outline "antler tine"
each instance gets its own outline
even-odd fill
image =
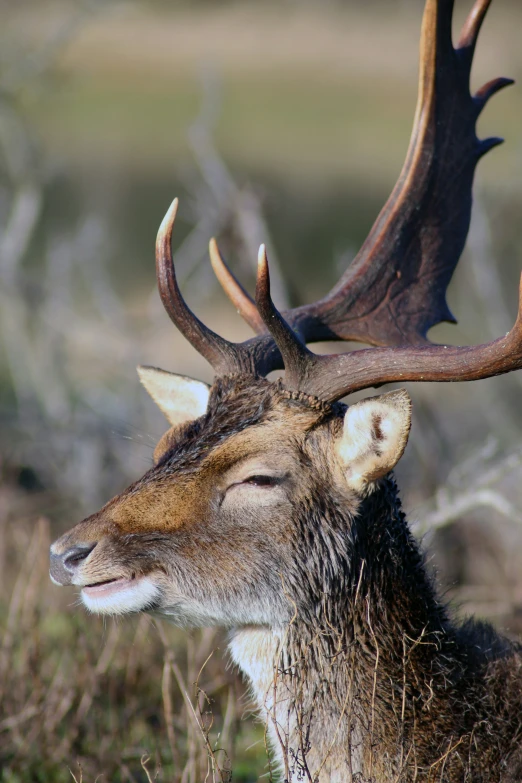
[[[483,109],[490,98],[502,89],[515,83],[514,80],[510,78],[502,77],[498,77],[484,84],[475,94],[474,99],[479,111]],[[499,144],[504,140],[500,139],[499,138]]]
[[[476,0],[464,26],[457,49],[453,47],[451,36],[453,0],[426,0],[421,36],[419,94],[413,131],[404,167],[393,191],[356,258],[336,285],[323,300],[283,314],[287,321],[307,344],[321,339],[354,340],[378,346],[418,345],[427,342],[428,329],[442,321],[455,322],[446,302],[446,291],[464,246],[470,222],[472,181],[478,159],[502,140],[495,138],[478,141],[475,129],[477,118],[489,97],[512,82],[507,79],[492,80],[473,97],[468,89],[474,48],[480,27],[489,5],[489,0]]]
[[[164,306],[171,320],[193,346],[212,366],[219,375],[244,371],[254,371],[252,351],[243,346],[228,342],[204,325],[191,311],[182,297],[176,278],[171,246],[173,228],[178,206],[177,197],[172,203],[159,228],[156,244],[156,270],[159,292]]]
[[[265,334],[240,344],[229,342],[215,333],[203,324],[188,307],[182,296],[177,282],[172,255],[172,232],[179,201],[175,199],[166,214],[159,229],[156,244],[156,263],[157,283],[163,304],[171,320],[193,346],[212,366],[218,375],[243,373],[255,376],[268,374],[271,370],[282,369],[282,361],[280,353],[272,338]]]
[[[472,60],[476,46],[479,33],[492,0],[476,0],[462,28],[458,41],[457,50],[461,56],[465,56],[471,69]],[[504,88],[515,83],[512,78],[498,77],[484,84],[474,95],[473,100],[477,109],[477,118],[491,97]],[[500,137],[491,137],[480,142],[480,151],[481,155],[504,141]]]
[[[216,240],[212,238],[209,244],[209,254],[213,270],[218,280],[226,294],[240,315],[253,330],[257,334],[261,334],[266,332],[266,328],[253,300],[237,280],[225,262],[220,253]]]
[[[492,0],[476,0],[461,30],[458,41],[457,48],[462,49],[468,49],[470,58],[472,58],[474,53],[479,33]]]
[[[516,322],[508,334],[491,342],[482,345],[461,347],[438,345],[431,345],[365,349],[344,354],[325,356],[315,356],[315,361],[304,391],[324,399],[334,401],[356,391],[392,382],[420,381],[441,382],[460,382],[477,380],[507,373],[522,368],[522,275],[519,290],[519,302]]]
[[[274,339],[282,355],[285,371],[285,386],[295,389],[300,389],[305,385],[310,363],[315,364],[315,356],[306,347],[285,320],[274,305],[270,295],[270,277],[265,245],[263,244],[259,247],[256,292],[256,302],[259,313],[264,323]]]

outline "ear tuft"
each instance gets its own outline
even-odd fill
[[[202,416],[206,412],[209,396],[209,387],[205,383],[183,376],[174,374],[154,367],[138,366],[137,369],[140,381],[169,421],[171,425],[175,426]]]
[[[349,486],[356,491],[362,491],[369,483],[382,477],[394,468],[404,451],[408,439],[411,423],[411,400],[404,388],[364,400],[349,407],[345,415],[342,435],[337,444],[337,451]]]

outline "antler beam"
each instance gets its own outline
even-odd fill
[[[507,373],[522,368],[522,281],[521,277],[518,315],[514,326],[507,335],[482,345],[461,347],[441,345],[431,345],[365,349],[344,354],[325,356],[313,355],[313,361],[309,361],[306,373],[306,381],[299,388],[307,393],[329,401],[335,401],[351,393],[370,387],[377,387],[386,383],[411,381],[450,382],[472,381]]]

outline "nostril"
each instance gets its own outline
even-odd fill
[[[72,572],[79,563],[86,559],[96,546],[96,543],[86,545],[73,547],[64,554],[62,559],[63,565],[68,571]]]

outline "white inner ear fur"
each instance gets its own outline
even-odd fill
[[[338,456],[341,462],[348,485],[356,491],[362,491],[369,483],[378,479],[387,474],[396,465],[403,453],[408,439],[411,423],[411,399],[405,390],[402,389],[364,400],[349,407],[345,415],[342,434],[336,445]]]
[[[164,414],[171,425],[175,426],[202,416],[207,409],[209,394],[209,386],[202,382],[183,376],[171,373],[152,367],[138,366],[137,370],[142,384]]]

